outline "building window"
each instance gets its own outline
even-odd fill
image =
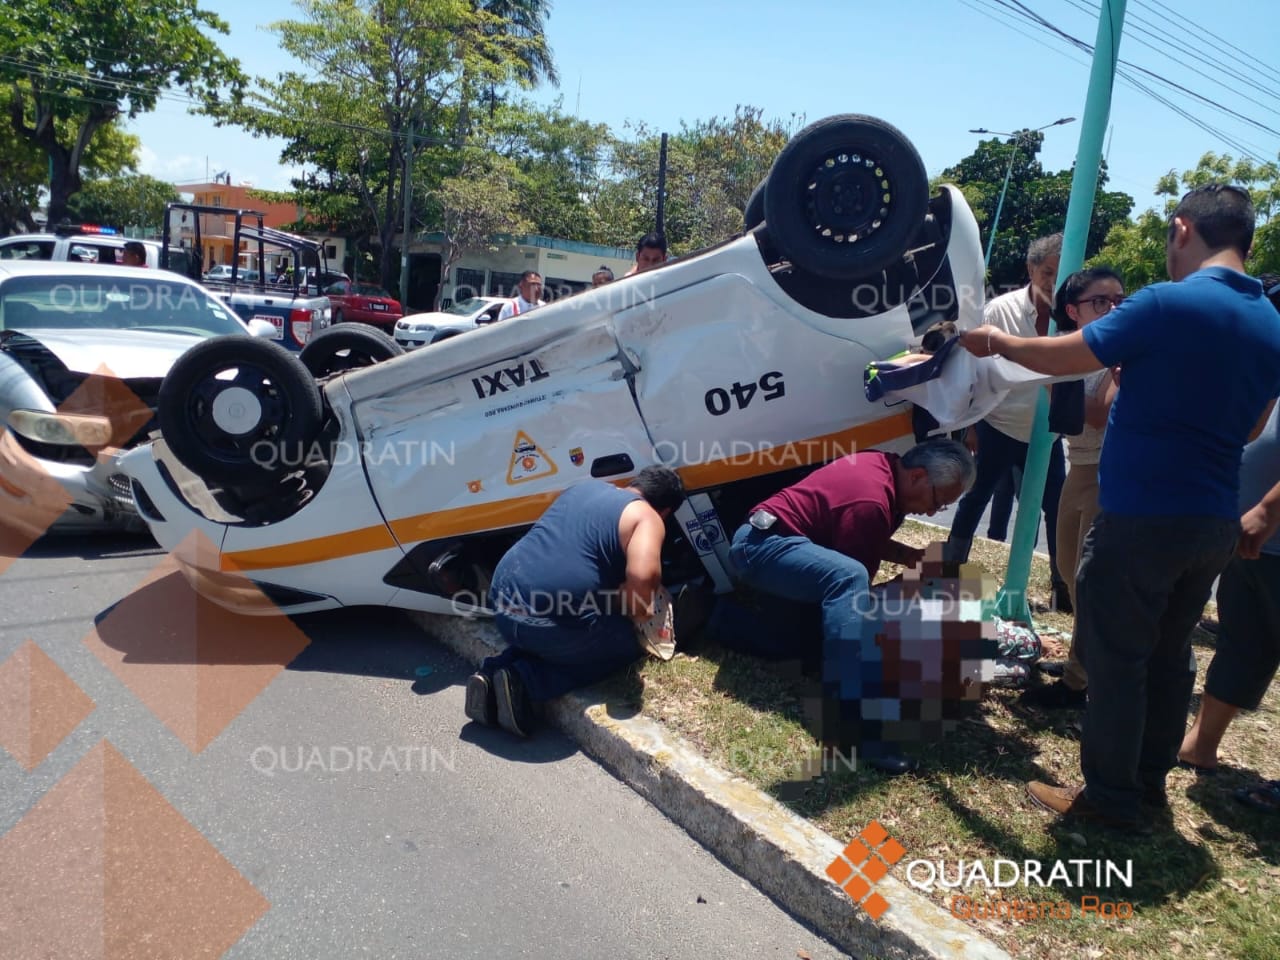
[[[573,295],[589,288],[587,283],[552,277],[547,277],[544,282],[544,299],[549,302]]]
[[[456,303],[469,298],[484,295],[485,275],[484,270],[466,269],[454,269],[454,285],[453,298]]]
[[[521,273],[508,273],[493,271],[490,276],[489,295],[504,297],[513,297],[518,293],[517,289]]]
[[[325,254],[326,258],[332,260],[337,258],[337,250],[336,245],[330,244],[325,246]]]

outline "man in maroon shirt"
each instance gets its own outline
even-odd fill
[[[731,601],[718,603],[708,631],[727,647],[775,659],[806,657],[808,611],[821,611],[822,659],[829,665],[840,663],[840,670],[856,668],[863,619],[870,610],[870,586],[883,560],[910,566],[922,559],[925,551],[895,542],[892,538],[907,513],[932,515],[958,500],[972,484],[977,472],[972,456],[964,445],[951,439],[930,439],[900,456],[873,450],[848,455],[825,466],[760,503],[734,535],[730,553],[739,582],[772,600],[764,610],[748,611]],[[872,760],[872,765],[889,773],[904,772],[910,765],[899,757],[887,755]]]

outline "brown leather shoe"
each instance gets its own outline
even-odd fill
[[[1027,783],[1027,794],[1032,801],[1043,809],[1061,816],[1091,821],[1106,826],[1139,834],[1148,834],[1152,832],[1151,823],[1139,817],[1127,818],[1117,817],[1094,805],[1085,794],[1085,786],[1059,787],[1036,781]]]

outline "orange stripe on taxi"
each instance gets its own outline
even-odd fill
[[[551,492],[421,514],[390,521],[388,526],[375,526],[286,544],[225,553],[220,560],[221,570],[260,570],[304,565],[451,536],[534,523],[560,491]],[[703,490],[744,479],[818,462],[896,439],[911,433],[911,415],[904,413],[842,431],[789,444],[781,444],[760,451],[679,468],[679,472],[688,490]]]

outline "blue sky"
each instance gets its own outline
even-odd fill
[[[1042,126],[1067,115],[1082,119],[1089,72],[1088,57],[1012,12],[1017,2],[1088,44],[1096,39],[1098,0],[741,0],[649,0],[627,4],[554,0],[547,33],[561,76],[561,87],[533,90],[532,98],[547,104],[561,96],[566,111],[621,131],[629,120],[672,132],[685,122],[732,113],[738,103],[763,108],[767,118],[816,120],[846,111],[875,115],[899,127],[917,146],[931,175],[968,154],[982,137],[966,132],[979,126],[999,131]],[[1262,0],[1128,0],[1120,57],[1243,115],[1234,118],[1146,77],[1144,82],[1220,133],[1210,133],[1121,81],[1113,98],[1107,154],[1112,188],[1134,195],[1138,211],[1154,204],[1152,187],[1164,172],[1192,167],[1207,150],[1241,157],[1241,146],[1264,159],[1279,154],[1280,92],[1273,51],[1280,49],[1280,21]],[[142,171],[174,181],[194,181],[218,170],[265,188],[288,188],[289,171],[279,165],[280,144],[189,116],[182,104],[162,101],[159,109],[130,125],[143,143]],[[295,8],[283,4],[222,0],[214,5],[232,29],[219,43],[253,75],[273,75],[288,65],[265,23],[293,15]],[[1076,154],[1081,123],[1048,129],[1040,160],[1051,170],[1067,168]],[[1258,86],[1224,75],[1223,68],[1236,70]]]

